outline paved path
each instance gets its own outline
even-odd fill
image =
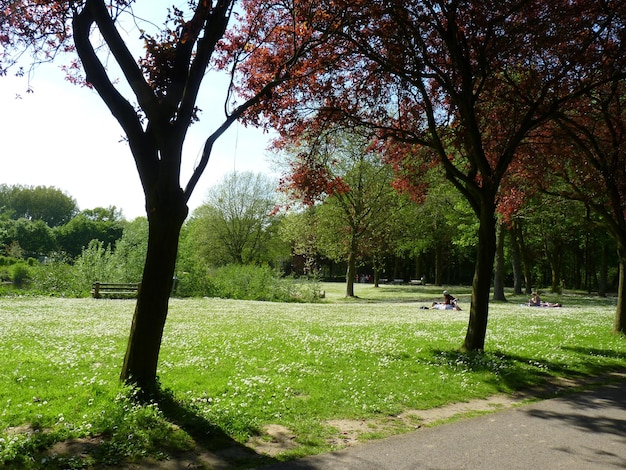
[[[445,470],[469,469],[502,470],[528,469],[535,470],[553,469],[586,470],[626,469],[626,379],[617,383],[496,413],[446,424],[360,445],[332,453],[309,457],[285,463],[266,466],[261,470],[410,470],[414,469]]]

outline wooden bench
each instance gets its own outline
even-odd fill
[[[140,289],[140,283],[107,283],[95,282],[92,286],[92,296],[95,298],[109,297],[110,298],[118,298],[135,297]]]

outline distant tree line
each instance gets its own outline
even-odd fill
[[[286,296],[303,296],[286,285],[278,288],[277,277],[309,278],[346,282],[348,294],[353,294],[354,283],[422,279],[433,285],[469,284],[472,278],[477,239],[477,225],[466,202],[435,169],[428,177],[432,183],[427,197],[418,203],[392,188],[393,173],[379,159],[367,157],[355,150],[364,143],[355,138],[333,142],[329,170],[340,176],[346,186],[334,194],[321,194],[314,205],[299,205],[276,190],[276,182],[263,174],[233,172],[208,191],[205,202],[189,217],[183,228],[177,266],[176,295],[258,296],[258,292],[245,294],[239,283],[256,284],[248,289],[262,291],[265,299],[278,300],[271,292],[286,290]],[[115,207],[78,210],[75,199],[55,187],[0,186],[0,280],[42,293],[64,295],[88,295],[92,281],[140,282],[147,244],[147,221],[143,216],[129,223]],[[539,286],[556,292],[564,288],[605,293],[617,290],[619,268],[614,258],[615,243],[581,203],[546,195],[529,198],[510,221],[502,221],[499,239],[504,262],[494,268],[494,280],[499,269],[503,284],[521,294]],[[295,150],[284,158],[290,163],[299,154]]]
[[[27,257],[40,258],[55,253],[63,253],[73,257],[78,256],[91,240],[96,239],[106,244],[111,244],[121,237],[125,223],[122,213],[114,207],[89,209],[80,212],[75,199],[55,187],[40,186],[34,187],[15,185],[0,185],[0,246],[5,246],[5,253],[17,257]]]

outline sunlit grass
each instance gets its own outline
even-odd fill
[[[288,304],[210,299],[172,299],[161,352],[159,370],[161,384],[179,406],[175,427],[158,407],[138,407],[130,398],[132,392],[120,386],[118,379],[134,304],[130,301],[80,299],[20,298],[0,299],[0,425],[0,463],[35,469],[44,460],[49,468],[78,468],[94,462],[109,463],[151,455],[159,457],[197,445],[209,446],[188,430],[195,419],[241,444],[270,424],[279,424],[292,430],[299,448],[284,455],[299,455],[330,450],[329,438],[338,431],[327,424],[330,419],[383,419],[410,409],[426,409],[539,384],[548,377],[597,375],[626,365],[626,339],[610,333],[616,300],[564,295],[550,300],[563,302],[564,309],[527,308],[519,305],[527,299],[511,297],[509,303],[492,303],[485,354],[461,354],[457,351],[465,335],[469,305],[469,288],[449,288],[461,301],[462,311],[440,311],[418,308],[440,298],[441,287],[355,285],[358,299],[346,299],[343,285],[323,285],[327,297],[319,304]],[[54,442],[74,438],[94,439],[97,449],[87,458],[70,460],[47,452]]]

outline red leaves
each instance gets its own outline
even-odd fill
[[[8,68],[14,65],[26,49],[30,51],[35,61],[45,61],[53,59],[59,51],[63,50],[71,36],[71,30],[69,22],[71,15],[70,3],[66,1],[2,0],[0,4],[0,43],[3,47],[0,57],[0,72],[5,73]]]
[[[350,189],[340,176],[333,176],[327,166],[310,153],[302,152],[296,156],[294,160],[290,162],[290,173],[281,179],[279,186],[281,190],[290,195],[291,198],[302,201],[306,205],[312,205],[318,200],[324,196],[329,196],[346,193]]]

